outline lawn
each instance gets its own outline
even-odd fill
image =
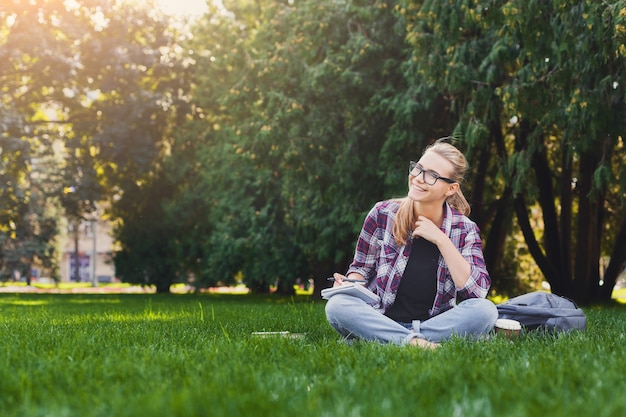
[[[0,294],[0,349],[0,415],[4,417],[219,416],[506,416],[595,416],[626,416],[624,385],[626,368],[625,305],[587,309],[588,331],[555,337],[544,335],[524,335],[514,342],[498,337],[474,343],[454,339],[433,352],[411,348],[361,343],[351,346],[342,343],[325,322],[323,302],[311,302],[305,297],[288,298],[213,294],[197,295],[115,294]],[[252,332],[285,331],[305,334],[300,339],[282,336],[258,337]]]

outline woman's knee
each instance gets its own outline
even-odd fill
[[[328,300],[325,307],[325,311],[327,319],[331,322],[335,322],[340,321],[342,315],[345,314],[346,307],[345,303],[346,303],[345,297],[341,294],[336,294]]]
[[[472,309],[472,314],[476,319],[488,324],[493,325],[498,317],[498,312],[496,307],[494,303],[487,299],[481,298],[472,298],[464,301],[460,304],[464,304]]]
[[[333,318],[336,314],[338,309],[337,303],[338,304],[335,300],[336,297],[331,297],[326,303],[325,307],[325,311],[327,319],[330,321],[332,316]]]

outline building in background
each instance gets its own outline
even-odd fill
[[[77,225],[69,225],[67,234],[61,237],[59,248],[61,255],[59,270],[61,282],[94,282],[94,276],[99,283],[116,282],[114,266],[112,260],[114,241],[111,235],[111,223],[101,219],[94,220],[83,220]],[[75,267],[78,259],[78,268]]]

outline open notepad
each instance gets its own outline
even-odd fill
[[[376,303],[380,301],[380,297],[372,292],[368,289],[362,285],[357,283],[351,283],[340,286],[328,288],[321,291],[321,295],[323,299],[330,299],[333,295],[341,293],[342,294],[348,294],[360,298],[368,303]]]

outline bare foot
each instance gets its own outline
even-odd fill
[[[415,337],[415,338],[411,339],[410,344],[416,346],[417,346],[425,350],[434,350],[436,349],[441,345],[438,343],[431,342],[425,339]]]

